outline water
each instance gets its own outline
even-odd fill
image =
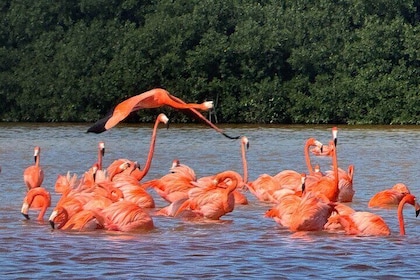
[[[19,213],[25,190],[22,177],[23,170],[33,163],[32,151],[35,145],[41,146],[41,164],[45,171],[44,187],[51,191],[54,206],[58,199],[53,187],[58,174],[73,173],[81,174],[96,161],[98,141],[104,141],[106,146],[104,166],[119,158],[135,160],[144,165],[149,147],[152,125],[130,126],[120,125],[100,135],[85,133],[88,125],[14,124],[0,124],[0,163],[2,170],[0,177],[1,200],[0,211],[0,274],[2,279],[54,278],[73,279],[165,279],[169,278],[188,279],[279,279],[316,277],[326,279],[420,279],[418,257],[420,241],[419,220],[414,217],[414,209],[410,206],[405,207],[406,236],[399,236],[396,210],[372,210],[367,208],[367,203],[373,194],[401,181],[409,186],[412,193],[419,195],[418,174],[420,167],[417,149],[420,145],[420,129],[416,127],[339,127],[338,152],[339,166],[346,169],[349,164],[355,164],[354,186],[356,193],[351,206],[357,210],[372,211],[384,217],[392,232],[390,237],[357,237],[323,232],[309,233],[293,233],[279,226],[271,219],[263,217],[270,205],[258,201],[248,192],[249,205],[236,206],[233,212],[223,217],[220,222],[200,223],[159,216],[153,217],[156,228],[150,232],[138,233],[52,231],[48,224],[26,219]],[[168,129],[159,129],[153,162],[146,180],[166,175],[174,157],[193,168],[199,178],[229,169],[242,173],[239,141],[230,140],[205,127],[192,125],[180,126],[174,125]],[[231,135],[246,135],[251,143],[248,151],[249,181],[255,180],[262,173],[274,175],[286,168],[302,172],[306,171],[303,154],[303,144],[308,137],[315,137],[326,144],[331,137],[330,126],[230,126],[223,129]],[[312,161],[320,163],[323,170],[329,169],[329,160],[318,158]],[[158,209],[167,204],[152,191]],[[50,216],[50,208],[45,217]]]

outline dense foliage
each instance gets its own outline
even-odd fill
[[[162,87],[188,102],[215,101],[217,122],[246,123],[305,123],[420,124],[420,99],[419,94],[420,72],[419,0],[322,0],[318,1],[252,0],[77,0],[40,0],[34,1],[2,0],[0,6],[0,121],[93,121],[103,116],[110,108],[123,99],[156,87]],[[156,113],[146,110],[137,115],[136,119],[149,120]],[[178,121],[187,121],[183,115],[166,109]]]

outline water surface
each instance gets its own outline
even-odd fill
[[[412,193],[419,195],[418,173],[420,169],[417,150],[420,145],[420,129],[416,127],[339,127],[338,152],[339,166],[344,169],[351,163],[355,166],[354,186],[356,193],[351,206],[357,210],[372,211],[384,217],[393,232],[390,237],[355,237],[323,232],[311,233],[293,233],[277,225],[273,220],[264,217],[264,213],[271,205],[257,201],[250,193],[246,193],[250,204],[238,206],[219,222],[197,223],[164,217],[153,217],[156,228],[146,233],[82,232],[52,231],[48,224],[24,220],[20,213],[21,204],[25,193],[22,174],[24,169],[33,163],[33,146],[41,145],[41,164],[45,171],[44,187],[50,190],[54,205],[59,198],[53,187],[58,174],[75,173],[80,175],[96,161],[98,141],[104,141],[106,146],[104,166],[119,158],[135,160],[144,165],[149,148],[152,124],[138,125],[120,125],[102,134],[86,134],[87,125],[15,124],[0,124],[0,186],[1,190],[0,219],[0,273],[3,279],[53,278],[76,279],[164,279],[171,278],[194,279],[200,278],[215,279],[279,279],[311,277],[337,279],[420,279],[418,260],[420,240],[420,220],[415,218],[412,206],[405,207],[406,236],[399,236],[396,210],[372,210],[367,208],[367,203],[373,194],[401,181],[409,186]],[[210,175],[229,169],[242,173],[239,141],[230,140],[205,127],[190,125],[173,125],[167,130],[163,127],[159,129],[152,166],[145,180],[161,177],[167,173],[173,159],[177,158],[194,169],[198,177]],[[325,143],[331,138],[330,126],[225,126],[225,131],[232,135],[246,135],[251,143],[248,151],[249,181],[254,180],[263,173],[274,175],[286,168],[302,172],[306,171],[302,147],[307,138],[314,137]],[[312,160],[320,164],[323,170],[329,169],[330,161],[324,158]],[[167,204],[152,191],[158,209]]]

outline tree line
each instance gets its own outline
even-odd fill
[[[100,118],[119,102],[129,97],[156,87],[161,87],[189,103],[213,100],[216,107],[214,113],[219,123],[348,124],[420,124],[419,73],[420,69],[419,0],[393,0],[298,0],[294,1],[278,0],[253,1],[249,0],[77,0],[36,1],[2,0],[0,6],[0,121],[58,122],[91,122]],[[133,121],[151,121],[156,115],[156,110],[144,110],[129,119]],[[185,116],[169,109],[158,109],[170,115],[171,120],[181,122],[192,121]]]

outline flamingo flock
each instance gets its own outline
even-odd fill
[[[21,210],[22,215],[29,221],[29,210],[38,211],[37,221],[43,221],[49,208],[51,212],[47,219],[51,228],[55,230],[82,231],[102,230],[127,232],[151,230],[155,227],[154,217],[163,216],[173,219],[186,219],[190,221],[219,220],[233,211],[237,205],[248,205],[249,201],[246,194],[251,194],[256,199],[267,204],[267,211],[261,214],[262,218],[270,218],[281,227],[286,228],[292,232],[301,231],[324,231],[329,233],[364,236],[382,236],[391,234],[391,230],[382,217],[374,213],[352,209],[348,203],[352,202],[355,191],[353,187],[354,165],[349,165],[346,171],[339,167],[337,154],[338,146],[338,127],[332,127],[332,138],[326,146],[314,138],[307,139],[303,146],[303,157],[306,163],[305,170],[282,170],[277,175],[262,174],[253,181],[248,181],[248,167],[246,153],[249,148],[249,139],[245,136],[231,137],[206,119],[198,110],[206,111],[212,108],[212,102],[205,102],[201,104],[186,103],[162,89],[155,89],[127,99],[117,105],[111,113],[93,125],[87,132],[100,133],[110,129],[126,118],[131,113],[140,109],[167,106],[180,110],[188,111],[213,129],[230,139],[239,139],[243,170],[225,170],[210,176],[198,177],[192,168],[174,158],[168,173],[162,177],[142,182],[150,169],[154,153],[159,124],[168,124],[170,119],[164,114],[158,114],[152,131],[149,152],[144,165],[124,158],[114,160],[107,168],[103,168],[103,158],[105,154],[105,142],[98,142],[97,159],[85,173],[80,176],[68,173],[58,175],[54,187],[55,194],[60,197],[55,205],[51,205],[51,194],[43,186],[44,172],[40,163],[41,147],[35,146],[34,151],[35,163],[24,170],[23,175],[26,191]],[[404,205],[409,204],[414,207],[416,218],[420,212],[420,206],[415,197],[403,183],[399,183],[390,188],[375,194],[368,203],[368,208],[396,209],[400,235],[405,235],[405,225],[403,215]],[[311,164],[311,156],[331,158],[331,170],[322,172],[320,166]],[[166,206],[157,210],[152,191],[165,202]]]

